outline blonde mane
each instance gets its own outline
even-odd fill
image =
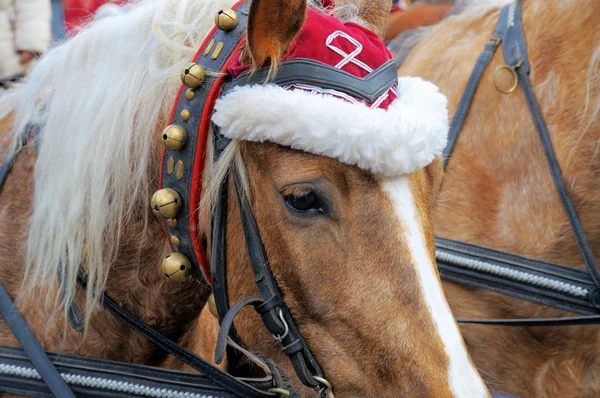
[[[93,22],[75,37],[47,53],[24,83],[0,98],[0,115],[15,114],[13,151],[20,150],[20,137],[29,133],[31,124],[39,125],[34,201],[26,250],[26,275],[22,298],[32,294],[37,288],[55,285],[59,269],[63,276],[67,303],[74,297],[77,270],[83,265],[91,283],[98,290],[103,288],[120,243],[121,230],[133,216],[146,220],[151,187],[156,184],[160,140],[156,136],[163,126],[179,86],[179,73],[193,56],[213,25],[214,15],[221,9],[230,7],[235,0],[147,0],[139,3],[124,15]],[[91,313],[98,301],[93,289],[88,289],[86,301],[87,315]]]

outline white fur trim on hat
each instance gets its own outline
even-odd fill
[[[419,78],[403,77],[398,80],[397,93],[398,97],[386,110],[378,108],[372,109],[361,103],[351,103],[336,97],[297,89],[289,90],[272,84],[237,87],[216,102],[213,120],[227,138],[261,142],[266,141],[336,159],[346,164],[354,165],[378,175],[391,176],[411,173],[426,166],[441,154],[447,140],[448,124],[447,101],[436,86]]]

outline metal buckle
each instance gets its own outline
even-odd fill
[[[335,395],[333,394],[333,390],[332,386],[330,382],[324,378],[316,376],[313,376],[313,379],[323,386],[319,389],[319,398],[335,398]]]
[[[289,327],[283,316],[282,310],[280,308],[277,315],[284,326],[284,333],[281,335],[273,335],[274,338],[281,343],[288,335],[289,333]]]
[[[502,40],[503,39],[499,36],[493,35],[490,40],[490,42],[492,42],[496,48],[499,46]]]

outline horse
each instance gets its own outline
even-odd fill
[[[247,18],[247,39],[240,48],[238,66],[246,66],[257,75],[267,63],[263,82],[235,89],[217,101],[213,121],[232,142],[218,155],[215,129],[210,129],[201,162],[204,173],[190,177],[201,184],[202,197],[192,212],[192,237],[211,261],[211,218],[223,185],[239,195],[228,195],[226,225],[227,292],[232,302],[257,293],[239,212],[246,201],[256,222],[274,279],[303,339],[337,396],[385,396],[486,397],[490,394],[471,361],[445,299],[435,265],[432,217],[442,173],[440,156],[447,129],[446,102],[434,86],[419,79],[398,80],[392,65],[393,82],[370,108],[347,94],[264,84],[286,63],[278,60],[292,51],[314,51],[332,58],[331,74],[340,60],[347,60],[349,70],[377,69],[390,58],[381,41],[389,6],[385,1],[352,1],[332,18],[304,0],[253,0],[246,14],[234,14],[231,0],[146,0],[122,15],[96,21],[71,39],[48,52],[23,84],[0,96],[0,117],[5,159],[15,159],[2,191],[0,266],[1,281],[46,351],[165,367],[168,355],[120,322],[99,304],[102,292],[163,335],[190,349],[196,347],[198,316],[212,292],[199,270],[181,264],[181,273],[165,271],[185,239],[164,234],[178,225],[176,216],[162,214],[183,202],[175,199],[164,204],[153,194],[160,186],[163,150],[167,154],[185,145],[179,128],[167,127],[174,99],[193,101],[200,74],[197,64],[189,64],[219,18],[225,18],[236,33],[233,16]],[[253,313],[244,310],[234,322],[237,333],[248,349],[277,363],[306,397],[314,391],[301,385],[280,344]],[[337,26],[341,32],[327,45],[297,38],[319,26]],[[374,57],[339,55],[354,38],[349,32],[358,34],[360,47]],[[83,332],[70,328],[68,313],[74,305],[83,312]],[[18,345],[4,322],[0,324],[0,345]],[[206,55],[217,60],[223,45],[204,44]],[[175,173],[165,157],[163,176],[185,175],[179,162]],[[76,283],[81,269],[88,276],[86,291]],[[206,80],[224,76],[219,70],[206,70]],[[389,125],[390,109],[401,109],[399,118]],[[196,121],[199,116],[183,112],[174,116]]]
[[[552,181],[544,154],[521,90],[508,94],[501,93],[493,83],[494,72],[505,62],[498,50],[480,83],[468,117],[445,172],[438,205],[434,211],[436,236],[462,241],[528,257],[584,269],[584,262]],[[523,25],[531,67],[530,78],[570,193],[595,256],[600,256],[599,216],[598,144],[600,137],[600,72],[600,3],[591,1],[575,2],[523,0]],[[490,386],[523,397],[591,397],[600,395],[598,349],[599,330],[596,326],[508,328],[461,324],[461,331],[477,368]],[[492,0],[464,5],[463,12],[447,17],[438,24],[420,32],[421,38],[398,69],[401,76],[420,76],[435,83],[448,98],[450,115],[454,114],[478,55],[491,35],[502,7],[510,2],[502,0]],[[451,308],[456,316],[471,318],[544,318],[566,316],[565,312],[475,288],[444,281],[443,285]],[[497,73],[497,83],[504,91],[515,82],[508,70]]]
[[[412,4],[407,10],[391,12],[387,21],[387,26],[384,37],[384,40],[388,41],[396,37],[405,31],[422,27],[426,27],[437,23],[447,15],[454,5],[454,2],[443,1],[428,3],[420,3]]]

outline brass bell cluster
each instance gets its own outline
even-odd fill
[[[151,207],[154,214],[166,221],[170,227],[174,227],[178,224],[176,218],[181,211],[183,204],[182,199],[178,192],[170,188],[165,188],[158,191],[152,196]],[[192,273],[191,261],[183,254],[178,252],[174,252],[165,257],[162,263],[162,271],[167,279],[181,281],[187,279]],[[185,93],[186,100],[191,101],[195,98],[195,92],[204,82],[206,75],[204,68],[196,63],[189,63],[180,74],[181,81],[188,89]],[[164,129],[162,133],[163,143],[168,150],[175,151],[181,151],[185,147],[188,137],[185,129],[177,124],[171,124]],[[217,28],[225,32],[231,32],[238,24],[238,17],[235,11],[231,9],[219,11],[215,18],[215,24]],[[189,109],[183,109],[180,114],[181,120],[186,124],[190,119],[191,115]],[[170,240],[174,247],[180,247],[181,241],[178,236],[171,236]],[[223,47],[223,43],[218,43],[211,59],[216,59]],[[183,161],[178,161],[178,179],[183,178]],[[175,166],[174,158],[170,156],[168,169],[171,174]],[[207,48],[204,55],[208,54],[214,44],[214,39]],[[211,313],[216,314],[216,309],[212,299]]]

